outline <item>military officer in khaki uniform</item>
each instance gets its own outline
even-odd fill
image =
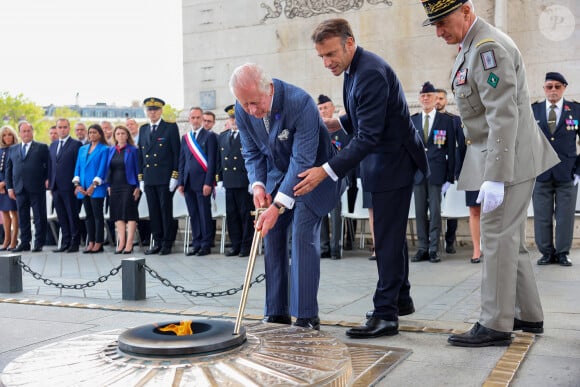
[[[543,332],[543,313],[529,255],[519,253],[520,229],[526,218],[536,176],[558,163],[559,159],[536,124],[531,108],[524,64],[515,43],[502,32],[476,16],[472,2],[464,0],[421,0],[429,18],[422,25],[435,25],[437,37],[441,37],[449,44],[459,44],[459,50],[451,76],[451,81],[466,136],[467,150],[457,188],[464,190],[479,190],[478,202],[482,204],[481,225],[482,249],[485,253],[481,291],[482,299],[480,319],[469,332],[450,336],[448,340],[452,345],[474,347],[511,344],[511,331],[521,329],[525,331],[539,333]]]

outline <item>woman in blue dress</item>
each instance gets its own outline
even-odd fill
[[[2,245],[0,251],[10,250],[16,247],[18,234],[18,219],[16,201],[10,198],[6,188],[5,175],[8,153],[10,146],[18,144],[18,137],[14,129],[7,124],[0,129],[0,210],[2,214],[4,233],[4,240]]]

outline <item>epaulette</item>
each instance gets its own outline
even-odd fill
[[[485,38],[487,39],[484,39],[480,41],[476,44],[476,48],[483,44],[487,43],[491,43],[495,42],[495,40],[490,38]]]

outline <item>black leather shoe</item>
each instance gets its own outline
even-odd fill
[[[485,327],[478,323],[476,323],[468,332],[461,334],[456,334],[449,336],[448,341],[451,345],[465,347],[474,347],[497,346],[506,346],[512,343],[511,333],[498,331]]]
[[[78,252],[79,250],[79,246],[77,245],[73,245],[69,247],[66,251],[67,253],[71,253]]]
[[[152,247],[148,249],[143,253],[146,255],[152,255],[157,254],[161,251],[161,247],[159,246],[155,246],[157,247]]]
[[[427,251],[423,250],[418,250],[415,256],[411,258],[411,261],[414,262],[418,262],[429,259],[429,254]]]
[[[339,254],[335,254],[337,255],[332,255],[330,259],[333,260],[339,260],[341,259],[341,255]]]
[[[323,258],[331,258],[331,254],[328,250],[328,252],[322,252],[320,257]]]
[[[572,262],[571,261],[568,257],[568,255],[564,253],[561,253],[557,255],[558,261],[561,267],[562,266],[572,266]]]
[[[364,325],[352,328],[346,331],[346,335],[352,338],[371,338],[383,336],[389,336],[398,334],[398,321],[383,320],[379,318],[375,317],[370,317]]]
[[[42,252],[43,248],[43,246],[36,246],[30,251],[33,252]]]
[[[164,247],[159,251],[159,255],[163,256],[168,255],[172,254],[171,253],[171,248],[169,247]]]
[[[545,254],[537,261],[537,265],[546,265],[554,263],[558,263],[558,260],[553,257],[552,255]]]
[[[441,260],[437,252],[435,251],[431,251],[433,252],[429,252],[429,261],[433,263],[436,263],[441,261]]]
[[[405,303],[399,303],[398,308],[398,316],[404,316],[412,314],[415,312],[414,304],[412,300],[412,298],[409,302]],[[374,313],[374,310],[369,310],[371,311],[366,312],[365,317],[368,319],[372,318]]]
[[[54,253],[59,253],[64,252],[68,250],[70,246],[66,245],[65,245],[53,250]]]
[[[269,316],[265,316],[263,320],[263,322],[268,323],[272,323],[285,324],[290,325],[291,323],[291,316],[287,315],[271,315]]]
[[[248,257],[250,254],[250,252],[248,251],[242,251],[237,255],[240,257]]]
[[[455,254],[456,252],[456,250],[453,244],[452,243],[450,244],[446,244],[446,246],[445,250],[447,254]]]
[[[544,332],[543,325],[543,321],[537,322],[530,322],[517,319],[514,319],[514,323],[513,328],[514,331],[519,330],[523,330],[521,331],[526,332],[540,334]]]
[[[237,256],[241,253],[237,250],[233,249],[229,249],[223,254],[226,256]]]
[[[188,251],[187,250],[186,256],[192,256],[197,254],[201,248],[201,247],[197,246],[199,247],[194,247]]]
[[[205,247],[207,248],[202,248],[198,251],[196,255],[199,256],[205,256],[211,254],[211,251],[209,247]]]
[[[320,330],[320,320],[318,316],[313,316],[315,317],[307,318],[297,318],[293,325],[296,326],[310,329],[319,330]]]
[[[30,251],[30,244],[20,244],[13,249],[12,248],[12,252],[19,252],[26,251]]]

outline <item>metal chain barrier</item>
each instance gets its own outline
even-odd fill
[[[121,265],[113,268],[108,274],[100,276],[96,281],[92,280],[85,283],[73,284],[65,284],[54,281],[44,277],[39,273],[35,271],[29,266],[23,262],[19,258],[18,263],[22,268],[25,271],[31,274],[34,278],[38,280],[42,280],[45,284],[49,286],[53,286],[60,289],[72,289],[79,290],[87,288],[92,287],[99,283],[103,283],[109,279],[109,278],[118,274],[121,268]]]
[[[193,290],[188,290],[183,287],[179,285],[175,285],[168,279],[162,276],[156,271],[145,264],[144,269],[154,278],[160,281],[164,285],[168,287],[172,288],[177,292],[183,294],[187,294],[193,297],[202,297],[211,298],[225,296],[230,295],[234,295],[239,292],[243,289],[243,284],[239,287],[235,288],[231,288],[227,290],[211,292],[200,292]],[[260,274],[250,283],[250,287],[254,284],[259,283],[264,281],[266,277],[265,274]]]

